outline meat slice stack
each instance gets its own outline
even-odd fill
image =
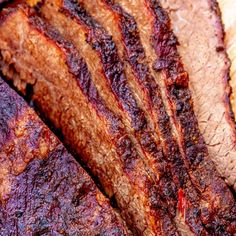
[[[12,91],[4,81],[0,77],[0,190],[0,235],[118,235],[127,235],[127,232],[121,221],[109,204],[107,200],[100,192],[90,178],[67,151],[64,147],[45,125],[41,121],[34,112],[19,95]]]
[[[230,64],[225,51],[223,39],[223,31],[221,22],[219,9],[215,0],[203,1],[205,0],[198,0],[195,5],[190,1],[184,2],[181,0],[171,0],[163,1],[163,6],[169,10],[173,24],[173,28],[180,42],[179,51],[188,72],[190,76],[190,85],[192,89],[194,108],[199,123],[199,127],[207,144],[210,156],[215,163],[220,173],[232,187],[236,190],[236,131],[233,114],[229,102],[231,89],[229,85],[229,68]]]
[[[167,14],[162,8],[159,1],[151,0],[128,1],[124,0],[111,1],[107,0],[80,1],[66,0],[47,0],[39,5],[40,19],[33,10],[21,5],[3,10],[0,31],[1,70],[9,79],[13,78],[14,85],[27,96],[30,90],[31,97],[43,115],[49,119],[56,129],[60,129],[67,145],[81,156],[83,161],[97,177],[109,197],[115,198],[122,215],[135,234],[142,235],[232,235],[236,232],[236,205],[232,194],[217,172],[215,167],[208,155],[208,151],[198,127],[198,122],[193,110],[193,103],[188,85],[188,75],[184,68],[177,50],[177,40],[170,28],[170,22]]]
[[[126,47],[132,50],[129,39],[136,42],[133,48],[134,52],[130,51],[130,56],[133,53],[136,60],[131,65],[126,63],[123,67],[126,77],[120,77],[120,82],[123,82],[123,87],[130,93],[124,101],[121,93],[116,90],[118,86],[116,84],[112,85],[113,76],[109,73],[107,64],[120,66],[119,61],[113,61],[112,59],[121,57],[124,50],[122,43],[122,36],[119,38],[113,37],[117,47],[117,52],[105,49],[114,44],[108,34],[108,26],[107,31],[84,10],[89,2],[83,5],[74,3],[70,1],[65,1],[63,6],[60,1],[46,1],[44,6],[41,8],[41,12],[45,17],[51,23],[66,37],[73,41],[84,56],[93,54],[93,60],[88,57],[88,64],[94,62],[94,58],[97,57],[96,66],[100,64],[102,73],[97,82],[100,86],[102,79],[107,80],[111,84],[110,88],[106,85],[106,89],[115,95],[118,101],[130,117],[132,127],[132,119],[134,120],[133,124],[138,121],[142,124],[144,119],[138,114],[133,115],[132,110],[128,107],[129,103],[133,104],[131,99],[135,100],[135,94],[138,95],[137,100],[139,104],[135,106],[141,111],[140,106],[145,112],[145,121],[148,125],[136,129],[134,135],[141,145],[148,160],[147,164],[150,168],[152,175],[158,181],[159,173],[167,175],[169,181],[161,181],[157,182],[168,205],[169,211],[175,218],[178,201],[177,197],[183,195],[181,188],[185,188],[184,191],[192,194],[192,196],[186,196],[189,200],[189,205],[186,217],[187,222],[199,231],[206,232],[198,217],[193,215],[198,208],[198,195],[195,189],[191,185],[189,177],[180,156],[180,152],[178,148],[177,143],[171,132],[171,125],[162,98],[160,90],[151,73],[151,67],[145,62],[144,53],[141,43],[138,36],[128,35],[130,29],[129,24],[130,20],[126,14],[122,22],[127,22],[127,29],[123,29],[127,44]],[[112,17],[110,13],[109,20],[106,24],[118,34],[120,29],[116,26],[116,22],[111,22]],[[158,134],[158,138],[162,140],[162,144],[156,141],[152,137],[151,132]],[[166,165],[162,170],[158,169],[161,163]],[[181,215],[185,214],[183,209],[181,209],[182,213],[177,218],[183,218]],[[95,8],[100,12],[105,9]],[[137,47],[139,55],[135,55]],[[153,131],[147,133],[148,129]],[[134,75],[132,70],[136,70]],[[104,88],[100,93],[104,93]],[[106,101],[110,98],[106,96]],[[164,163],[164,158],[168,158]],[[118,10],[123,11],[120,7]],[[151,110],[152,116],[149,115]],[[70,31],[66,30],[70,27]],[[93,46],[95,50],[92,52]],[[107,58],[111,58],[108,62]],[[90,51],[87,50],[90,46]]]

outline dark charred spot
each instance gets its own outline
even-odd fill
[[[10,129],[8,125],[8,121],[10,123],[12,119],[17,119],[20,112],[23,112],[22,109],[25,106],[22,98],[18,97],[17,93],[7,87],[7,84],[3,81],[1,77],[0,78],[0,148],[6,142],[10,134]]]
[[[160,2],[156,0],[150,0],[150,6],[155,13],[159,23],[160,22],[162,23],[160,24],[169,25],[170,23],[170,22],[167,12],[163,10],[164,9],[160,6]]]
[[[8,124],[5,119],[1,118],[0,119],[0,147],[2,147],[4,145],[8,138],[10,134],[10,130],[8,126]]]
[[[125,136],[118,141],[117,146],[118,153],[121,157],[122,160],[124,164],[124,168],[131,171],[135,168],[136,161],[139,159],[139,155],[138,154],[133,146],[133,145],[129,137]]]
[[[184,107],[184,104],[180,101],[176,104],[176,109],[177,113],[183,112],[182,111]]]
[[[216,52],[221,52],[225,51],[225,47],[222,45],[220,45],[216,47]]]
[[[37,231],[33,233],[33,236],[45,236],[49,234],[50,232],[49,228],[44,228],[44,229]]]
[[[150,134],[148,133],[142,133],[141,138],[141,144],[144,148],[145,146],[146,151],[147,149],[149,153],[155,153],[159,151],[155,142],[153,142],[153,140]],[[162,156],[162,155],[163,154],[159,155]]]
[[[35,224],[31,225],[33,234],[35,236],[40,236],[50,233],[50,229],[49,222],[48,223],[47,219],[43,218],[40,218],[36,219],[36,220]]]
[[[147,121],[143,112],[144,111],[139,110],[135,110],[131,115],[132,119],[132,126],[136,132],[143,131],[143,130],[147,129]]]
[[[23,215],[23,211],[17,211],[16,210],[15,215],[17,218],[21,218]]]
[[[110,199],[111,206],[116,209],[120,208],[118,206],[118,204],[115,194],[111,196]]]
[[[159,204],[162,202],[160,195],[158,193],[157,189],[153,186],[154,187],[150,187],[150,199],[151,205],[153,209],[162,209],[163,206]]]
[[[203,156],[206,154],[202,153],[197,153],[196,160],[195,158],[195,163],[193,164],[198,165],[203,162],[205,157]]]
[[[153,67],[156,71],[160,71],[161,70],[166,69],[171,65],[171,61],[169,61],[166,59],[159,59],[154,63]]]
[[[177,199],[177,188],[175,184],[171,180],[171,176],[169,176],[165,174],[162,178],[159,184],[160,185],[160,189],[161,195],[166,202],[167,202],[168,206],[168,211],[171,216],[171,217],[175,217],[176,213]]]
[[[121,231],[118,227],[114,227],[112,230],[106,231],[105,230],[98,235],[96,236],[125,236],[124,232]]]

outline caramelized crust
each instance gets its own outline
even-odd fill
[[[112,209],[107,200],[99,191],[93,182],[85,172],[76,162],[57,139],[18,95],[9,88],[0,77],[0,142],[1,146],[0,153],[0,235],[40,235],[44,234],[95,235],[101,234],[118,235],[127,235],[127,232],[120,219]]]
[[[210,157],[214,162],[219,172],[225,179],[228,185],[236,189],[236,130],[233,113],[231,109],[229,97],[231,93],[231,88],[229,84],[229,71],[230,63],[224,47],[224,35],[220,12],[216,1],[211,0],[205,1],[199,0],[194,4],[188,3],[183,5],[181,0],[171,0],[169,1],[163,1],[163,6],[171,12],[170,16],[173,23],[173,28],[179,40],[180,44],[178,48],[181,57],[186,64],[186,68],[190,76],[190,87],[192,90],[192,96],[194,104],[194,109],[199,125],[200,130],[202,133],[208,148]],[[171,11],[173,7],[177,9],[178,15]],[[231,14],[226,14],[232,21]],[[229,12],[235,8],[228,7]],[[194,61],[194,63],[188,64],[187,61]],[[228,42],[227,33],[226,35],[226,43]],[[203,11],[198,11],[199,6]],[[195,25],[194,30],[190,25]],[[225,29],[228,29],[227,24]]]
[[[134,232],[143,235],[178,235],[178,231],[186,235],[230,235],[236,232],[236,211],[235,200],[208,157],[208,151],[198,127],[198,123],[194,114],[191,94],[188,88],[188,76],[184,69],[176,47],[177,41],[171,30],[168,16],[156,0],[118,0],[114,1],[104,0],[96,0],[97,5],[96,9],[91,9],[95,1],[46,0],[40,9],[42,15],[66,37],[74,42],[79,52],[85,59],[81,58],[75,47],[47,25],[39,18],[25,9],[16,14],[11,21],[8,13],[4,14],[2,30],[0,34],[1,52],[3,59],[2,67],[5,74],[14,78],[15,85],[23,92],[29,84],[33,89],[33,100],[63,134],[68,145],[83,157],[84,161],[99,179],[108,195],[116,199],[124,217]],[[108,12],[109,18],[108,23],[104,18],[104,12]],[[173,222],[174,217],[177,224],[177,230]],[[16,32],[14,39],[10,33]]]

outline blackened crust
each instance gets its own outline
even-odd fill
[[[123,108],[128,112],[132,119],[132,125],[134,129],[138,131],[142,129],[146,128],[146,121],[142,110],[138,106],[136,101],[129,87],[127,82],[127,78],[125,77],[123,63],[120,61],[115,43],[113,42],[112,38],[85,10],[81,4],[79,4],[75,1],[65,0],[62,10],[70,17],[75,19],[89,28],[88,42],[100,55],[106,78],[107,78],[110,83],[113,92],[116,96],[118,100],[122,103]]]
[[[77,83],[79,87],[90,103],[92,103],[94,108],[99,115],[103,116],[108,120],[111,125],[111,133],[116,136],[117,145],[119,148],[119,153],[124,164],[124,168],[131,171],[132,170],[131,165],[139,157],[135,150],[131,151],[132,145],[122,145],[125,143],[123,139],[127,139],[126,135],[119,117],[118,117],[107,108],[105,102],[101,97],[92,80],[86,64],[82,58],[80,57],[76,48],[73,44],[63,38],[56,29],[47,24],[40,18],[35,14],[30,14],[29,21],[32,26],[42,34],[46,36],[51,43],[56,44],[59,49],[64,53],[66,62],[69,69],[76,79]],[[127,157],[127,153],[130,153],[129,158]],[[126,155],[126,158],[121,156]]]
[[[90,32],[87,39],[94,49],[99,52],[103,65],[106,77],[110,80],[112,89],[118,99],[125,103],[125,110],[127,110],[132,117],[133,124],[133,128],[138,131],[145,128],[146,121],[143,113],[139,108],[132,94],[132,92],[127,85],[127,82],[123,70],[123,65],[120,61],[118,55],[115,45],[111,38],[98,23],[89,16],[82,6],[72,1],[65,1],[62,10],[68,17],[74,18],[90,29]],[[88,76],[82,76],[83,83],[80,87],[84,93],[94,105],[97,108],[101,107],[103,115],[108,113],[107,120],[111,117],[110,122],[112,126],[112,132],[116,137],[114,140],[117,150],[117,152],[124,166],[124,173],[128,174],[130,179],[135,183],[132,172],[136,172],[135,167],[136,161],[139,161],[140,157],[133,145],[133,144],[123,127],[120,118],[116,117],[111,111],[107,112],[108,108],[103,107],[102,100],[90,77],[88,82]],[[155,212],[157,221],[164,221],[162,218],[167,213],[165,204],[160,192],[156,190],[156,187],[150,187],[155,190],[146,192],[150,201],[152,210]],[[166,215],[164,220],[169,223],[168,227],[163,228],[163,233],[168,234],[175,233],[176,229],[172,224],[168,216]],[[143,142],[146,142],[147,147],[150,146],[148,136],[143,133]],[[79,75],[81,68],[71,68],[74,75]],[[147,178],[145,189],[153,185],[153,181]],[[167,186],[168,180],[164,178],[163,188]],[[80,65],[83,72],[89,73],[85,67]],[[90,92],[92,96],[97,95],[95,97],[90,98]],[[72,63],[76,65],[79,63]]]
[[[113,92],[117,98],[118,101],[122,103],[124,110],[128,112],[132,120],[132,128],[134,128],[144,150],[152,155],[153,155],[159,166],[158,173],[161,179],[158,184],[161,198],[161,202],[168,201],[170,214],[172,218],[175,216],[177,203],[178,191],[173,184],[168,184],[172,182],[172,178],[168,171],[163,171],[169,169],[163,156],[162,149],[158,147],[148,131],[147,121],[142,110],[138,106],[135,100],[132,92],[128,85],[127,79],[124,74],[123,63],[120,61],[116,47],[110,35],[87,13],[82,5],[72,1],[64,1],[64,4],[61,9],[67,16],[78,21],[79,24],[82,24],[89,29],[88,41],[99,54],[102,62],[106,77],[110,83]]]
[[[68,154],[64,147],[60,145],[52,151],[46,160],[33,160],[27,167],[23,173],[17,176],[12,184],[11,189],[10,198],[4,206],[4,210],[0,210],[0,232],[3,235],[9,235],[17,233],[17,235],[24,235],[29,232],[35,235],[39,235],[46,234],[50,235],[59,233],[70,235],[81,234],[86,235],[90,234],[94,235],[98,234],[105,235],[125,235],[125,231],[117,219],[114,213],[110,214],[110,209],[106,202],[97,202],[97,195],[98,193],[94,184],[82,170],[78,165]]]
[[[67,41],[53,28],[47,24],[40,18],[37,16],[30,17],[30,23],[43,34],[50,39],[51,39],[52,43],[56,43],[59,48],[65,53],[67,65],[71,73],[76,77],[77,83],[79,87],[90,103],[92,103],[94,108],[99,115],[104,117],[108,120],[111,125],[111,132],[114,136],[113,142],[116,143],[118,152],[122,162],[124,163],[124,167],[128,172],[132,171],[135,164],[136,159],[138,159],[138,155],[136,151],[133,147],[133,145],[129,138],[126,134],[121,121],[119,117],[111,111],[109,109],[106,105],[104,100],[101,97],[97,89],[92,80],[86,64],[82,58],[79,55],[77,50],[73,44]]]
[[[128,85],[127,79],[124,74],[123,63],[120,61],[116,47],[113,41],[111,36],[107,34],[103,28],[95,21],[91,17],[84,9],[82,5],[73,3],[72,1],[64,1],[63,9],[68,16],[77,20],[84,25],[90,29],[88,38],[88,42],[92,44],[93,48],[99,53],[102,60],[103,66],[107,79],[110,81],[112,90],[116,96],[119,101],[123,104],[123,108],[128,112],[131,117],[132,121],[132,126],[140,136],[142,140],[142,146],[150,152],[155,153],[157,160],[164,165],[163,158],[162,150],[155,144],[150,135],[144,130],[148,130],[147,121],[143,112],[138,106],[131,90]]]

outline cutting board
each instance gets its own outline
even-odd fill
[[[230,58],[232,63],[231,68],[231,73],[230,71],[231,77],[231,81],[230,81],[233,91],[231,98],[232,105],[235,116],[236,114],[236,0],[218,0],[219,5],[222,13],[222,18],[225,30],[225,42],[227,50],[229,57]]]

